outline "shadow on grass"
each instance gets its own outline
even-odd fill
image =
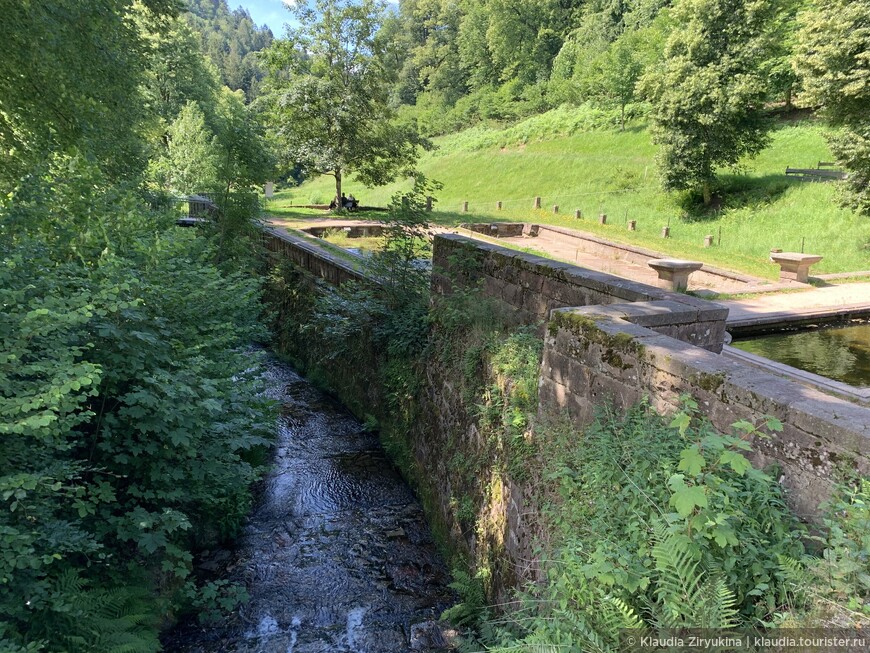
[[[683,219],[687,222],[704,222],[718,219],[722,210],[749,209],[758,209],[776,201],[791,187],[805,183],[800,181],[788,178],[783,174],[771,174],[760,176],[752,176],[726,173],[719,176],[720,185],[710,205],[705,207],[699,193],[685,193],[679,203],[684,212]]]

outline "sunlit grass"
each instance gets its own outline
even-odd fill
[[[771,146],[737,170],[723,170],[721,200],[716,209],[708,212],[661,190],[655,160],[656,149],[643,125],[624,131],[571,132],[579,120],[574,114],[552,113],[504,130],[478,128],[435,140],[441,149],[423,156],[419,165],[424,174],[443,183],[433,220],[442,224],[496,220],[537,222],[582,229],[611,239],[647,247],[669,255],[702,260],[714,265],[774,278],[778,269],[767,260],[771,248],[819,254],[825,259],[812,269],[817,273],[870,270],[870,221],[837,206],[836,184],[800,182],[785,178],[785,167],[814,167],[819,160],[831,160],[821,127],[809,122],[784,124],[773,133]],[[270,203],[271,213],[294,216],[290,204],[327,203],[334,189],[332,177],[325,177],[279,193]],[[350,179],[344,187],[364,204],[385,206],[394,193],[408,188],[407,182],[370,190]],[[714,235],[715,247],[703,248],[704,236]],[[533,210],[534,197],[542,197],[542,210]],[[662,227],[670,225],[670,239],[661,238]],[[637,232],[628,232],[627,221],[636,220]],[[598,225],[598,215],[607,214],[607,226]],[[573,218],[576,208],[583,212],[580,221]],[[469,213],[461,211],[465,201],[469,202]]]

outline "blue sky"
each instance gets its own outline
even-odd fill
[[[284,24],[290,21],[291,15],[285,6],[284,0],[226,0],[231,10],[240,5],[248,10],[254,22],[259,26],[267,24],[277,38],[284,35]],[[399,0],[388,0],[390,4],[397,5]]]
[[[284,32],[283,24],[290,20],[291,16],[284,4],[283,0],[228,0],[227,4],[229,5],[231,10],[239,6],[247,8],[254,22],[259,26],[266,24],[276,36],[282,36]]]

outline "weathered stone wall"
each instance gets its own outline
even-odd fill
[[[689,394],[697,400],[700,408],[718,430],[729,432],[732,424],[744,418],[756,424],[763,416],[774,416],[783,422],[784,430],[771,439],[755,439],[754,463],[760,466],[779,464],[791,507],[804,519],[812,520],[819,514],[819,504],[829,496],[833,481],[844,471],[870,473],[870,410],[666,336],[634,322],[633,306],[612,305],[555,311],[546,339],[539,389],[540,408],[566,409],[579,426],[591,422],[596,407],[608,401],[624,409],[647,396],[653,408],[665,415],[678,409],[680,395]]]
[[[455,285],[470,285],[482,283],[485,294],[500,300],[513,310],[517,322],[524,324],[543,324],[553,309],[558,308],[632,302],[665,302],[639,310],[644,313],[644,324],[660,332],[713,351],[720,352],[724,341],[727,310],[713,303],[686,295],[667,291],[611,275],[451,234],[436,236],[433,257],[433,288],[440,293],[451,293]],[[470,276],[466,271],[469,267],[475,271]]]
[[[263,232],[263,238],[266,249],[285,258],[298,267],[334,285],[340,285],[349,280],[364,281],[371,281],[350,258],[344,258],[302,238],[277,229],[265,228]]]

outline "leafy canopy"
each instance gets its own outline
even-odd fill
[[[829,138],[834,155],[849,169],[850,173],[846,183],[849,191],[848,203],[861,212],[870,214],[870,3],[834,0],[830,2],[814,2],[809,10],[801,15],[801,27],[795,67],[803,79],[805,96],[808,101],[821,107],[831,122],[842,130]]]
[[[660,146],[659,160],[664,187],[671,190],[701,190],[707,205],[711,199],[711,187],[718,167],[736,164],[743,156],[757,154],[768,143],[767,124],[762,110],[767,91],[758,64],[765,50],[765,31],[772,14],[773,3],[760,0],[687,0],[674,6],[674,20],[681,28],[673,32],[666,45],[662,66],[644,76],[644,87],[652,106],[651,116],[654,141]]]
[[[267,116],[284,159],[289,164],[300,164],[310,173],[333,175],[336,181],[336,196],[340,196],[342,176],[351,171],[364,184],[371,186],[384,184],[411,170],[416,162],[417,148],[424,143],[411,128],[392,124],[393,112],[389,104],[390,76],[384,62],[385,45],[375,37],[383,18],[383,4],[370,0],[354,3],[344,0],[317,0],[313,8],[304,3],[296,4],[292,9],[300,26],[289,32],[286,39],[276,41],[266,53],[270,74],[267,81],[269,93],[265,100]]]

